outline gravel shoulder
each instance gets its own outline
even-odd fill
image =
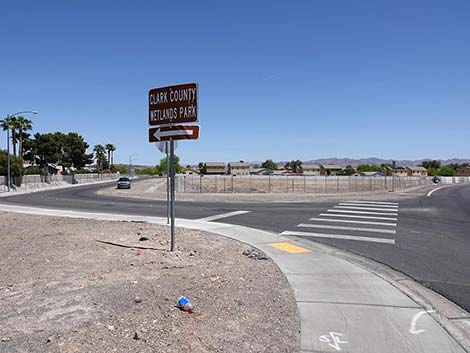
[[[285,277],[271,260],[258,260],[242,255],[250,246],[212,234],[194,230],[177,229],[178,251],[172,253],[168,251],[168,227],[143,223],[111,222],[28,215],[0,212],[0,219],[0,302],[0,352],[297,352],[300,346],[300,320],[293,294]],[[191,315],[175,307],[177,297],[186,294],[193,302],[196,310]]]

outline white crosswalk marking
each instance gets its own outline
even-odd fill
[[[300,223],[296,227],[312,231],[293,231],[287,230],[279,234],[286,236],[297,236],[313,238],[319,238],[349,240],[365,242],[371,242],[395,245],[395,239],[382,238],[371,236],[361,236],[361,233],[397,234],[396,230],[398,218],[399,207],[398,203],[392,203],[376,201],[371,202],[367,201],[346,201],[334,206],[318,216],[310,218],[308,223]],[[351,234],[337,234],[344,232]]]
[[[370,216],[353,215],[339,214],[331,214],[323,213],[319,215],[321,216],[334,217],[352,218],[365,219],[369,219],[384,220],[397,221],[397,218]]]
[[[321,225],[315,224],[306,224],[302,223],[296,226],[299,227],[315,228],[328,229],[349,230],[356,231],[373,232],[380,233],[384,233],[395,234],[396,232],[395,230],[387,229],[371,228],[355,227],[339,226],[329,225],[319,224]]]
[[[348,203],[339,203],[340,206],[359,206],[363,207],[364,206],[379,206],[382,208],[398,209],[397,208],[399,207],[396,205],[382,205],[366,204],[356,203],[352,203],[346,202]]]
[[[377,215],[398,216],[398,213],[384,213],[380,212],[364,211],[345,210],[334,209],[330,209],[326,211],[329,212],[345,213],[360,214],[364,214]]]
[[[307,232],[291,231],[285,231],[279,234],[282,235],[289,235],[309,237],[329,238],[334,239],[354,240],[357,241],[373,242],[391,244],[395,244],[395,239],[377,238],[369,237],[355,236],[336,234],[314,233]]]
[[[370,201],[347,201],[349,202],[356,203],[373,204],[390,205],[399,205],[399,203],[391,202],[386,202]]]
[[[348,209],[367,210],[376,211],[391,212],[398,212],[398,209],[387,209],[375,207],[366,207],[348,206],[334,206],[334,208],[343,209]]]
[[[310,218],[310,220],[324,222],[336,222],[347,223],[362,224],[379,225],[396,227],[397,225],[396,223],[380,222],[364,221],[352,220],[336,219],[316,218]]]

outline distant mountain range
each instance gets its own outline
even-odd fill
[[[303,161],[303,164],[315,164],[319,165],[324,164],[334,164],[343,167],[350,165],[353,167],[363,164],[376,165],[380,165],[384,163],[388,164],[392,164],[393,160],[391,159],[384,159],[372,157],[368,158],[361,158],[357,159],[345,158],[327,158],[305,161]],[[422,159],[418,160],[395,160],[397,166],[417,166],[422,162],[431,159]],[[454,158],[451,159],[439,160],[442,165],[457,163],[461,164],[464,163],[470,163],[470,159]]]

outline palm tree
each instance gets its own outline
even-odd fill
[[[18,129],[18,138],[19,142],[18,155],[22,163],[23,161],[23,143],[25,132],[32,129],[32,121],[23,117],[24,116],[18,116],[16,120],[16,124],[15,125],[16,129]]]
[[[116,149],[116,147],[112,144],[106,144],[105,148],[107,152],[108,158],[109,163],[110,161],[110,167],[114,166],[113,165],[113,158],[114,152]]]
[[[103,145],[97,144],[99,145],[95,145],[93,150],[95,154],[95,158],[99,169],[102,171],[103,167],[103,163],[106,157],[105,152],[105,148]]]
[[[10,116],[9,119],[10,124],[9,126],[11,130],[11,138],[13,149],[13,155],[16,156],[17,156],[17,149],[18,137],[16,132],[18,128],[19,124],[18,123],[18,117],[14,116]]]
[[[0,121],[0,127],[5,131],[12,129],[13,132],[12,125],[13,127],[13,117],[8,117],[1,120]],[[9,143],[9,142],[10,141],[6,142]]]

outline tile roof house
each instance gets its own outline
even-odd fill
[[[318,165],[313,165],[305,164],[301,166],[302,170],[302,173],[305,175],[320,175],[321,169],[322,168]]]
[[[223,162],[205,162],[203,166],[203,174],[210,175],[224,175],[225,173],[225,163]]]
[[[248,163],[242,162],[230,162],[228,165],[228,174],[231,175],[249,175],[250,173],[250,166]]]
[[[331,176],[329,175],[333,176],[343,169],[341,166],[335,165],[321,165],[320,168],[320,175]]]
[[[407,175],[410,176],[414,176],[423,177],[428,176],[427,169],[421,166],[412,166],[410,167],[406,167]]]

